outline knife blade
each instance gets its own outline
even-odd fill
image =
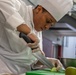
[[[38,52],[34,52],[33,54],[38,60],[49,68],[52,69],[53,67],[52,63],[43,55],[42,55],[40,51],[36,51]],[[21,33],[20,32],[19,37],[24,39],[27,43],[33,43],[33,41],[26,35],[27,34]]]

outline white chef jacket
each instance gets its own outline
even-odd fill
[[[27,25],[31,28],[32,32],[36,34],[39,38],[41,41],[42,39],[42,33],[40,32],[36,32],[35,28],[34,30],[33,17],[32,6],[28,6],[21,0],[0,0],[0,62],[1,60],[0,65],[1,65],[0,68],[0,74],[5,73],[11,73],[20,75],[18,74],[23,73],[27,71],[31,70],[31,69],[30,65],[34,63],[37,59],[37,58],[32,55],[32,52],[30,48],[28,47],[27,46],[23,39],[19,38],[19,32],[16,31],[17,27],[18,26],[22,24],[26,24]],[[40,44],[41,48],[42,46],[42,42],[40,41],[41,46]],[[1,63],[2,61],[3,63],[3,64]],[[1,67],[2,66],[4,67]]]

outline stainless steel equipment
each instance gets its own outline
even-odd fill
[[[76,59],[70,58],[60,58],[60,60],[65,68],[70,67],[76,67]]]

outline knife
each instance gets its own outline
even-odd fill
[[[34,52],[33,54],[38,60],[49,68],[52,69],[54,67],[50,61],[43,55],[42,55],[40,51],[36,51],[38,52]],[[26,34],[22,33],[21,34],[20,32],[19,37],[24,39],[27,43],[33,43],[33,42]]]

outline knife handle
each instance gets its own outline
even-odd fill
[[[22,33],[21,34],[20,32],[19,37],[24,39],[27,43],[34,43],[26,34]]]
[[[27,43],[33,43],[35,42],[31,40],[26,34],[22,33],[21,34],[20,32],[19,37],[24,39]],[[35,49],[39,48],[37,46],[36,48],[32,48],[32,50]]]

